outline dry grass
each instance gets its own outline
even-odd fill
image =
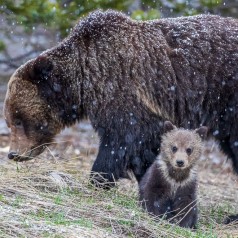
[[[41,169],[27,168],[22,167],[14,170],[5,168],[1,170],[2,179],[0,191],[1,219],[0,227],[1,233],[1,237],[63,237],[113,237],[121,237],[128,236],[141,237],[156,236],[156,233],[161,234],[167,234],[171,233],[171,237],[177,237],[168,228],[165,223],[155,222],[138,209],[136,198],[136,190],[134,185],[131,191],[125,191],[122,187],[113,189],[109,191],[98,190],[92,187],[88,182],[88,178],[74,170],[70,170],[60,173],[56,162],[51,164],[54,170],[49,170],[43,163]],[[161,223],[158,230],[158,226]]]
[[[2,156],[0,171],[0,237],[130,237],[198,237],[210,238],[221,237],[238,237],[238,227],[234,224],[227,226],[221,224],[226,214],[238,213],[238,184],[236,180],[238,177],[233,175],[229,166],[223,164],[224,159],[213,144],[209,144],[204,154],[204,158],[199,165],[199,201],[200,215],[199,228],[195,231],[184,229],[149,216],[140,209],[137,200],[137,183],[133,181],[123,180],[118,183],[117,187],[108,191],[96,189],[88,182],[88,177],[97,149],[97,139],[91,130],[79,128],[80,137],[74,133],[75,129],[64,132],[57,141],[68,141],[59,143],[56,148],[52,149],[41,158],[19,164],[5,160],[6,152],[4,146],[8,144],[8,137],[1,138],[2,148],[0,152]],[[218,163],[213,160],[213,156],[220,158]],[[71,134],[74,138],[72,142]]]

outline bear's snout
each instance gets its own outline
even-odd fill
[[[19,156],[18,155],[16,152],[9,152],[8,157],[11,161],[13,159]]]
[[[183,167],[184,165],[184,161],[182,160],[176,160],[176,163],[178,167]]]
[[[21,162],[29,160],[30,160],[34,157],[27,156],[23,156],[18,154],[19,153],[13,152],[9,152],[8,157],[10,160],[15,160],[13,161]]]

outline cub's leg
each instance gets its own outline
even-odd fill
[[[196,184],[192,182],[191,186],[187,186],[178,190],[172,203],[172,208],[174,215],[174,216],[171,220],[171,222],[176,223],[182,227],[192,228],[196,228],[198,216],[197,202],[196,191]]]
[[[166,196],[164,190],[159,188],[151,188],[144,193],[144,195],[141,191],[140,196],[140,201],[143,208],[144,209],[149,213],[163,218],[168,219],[174,216],[174,215],[171,211],[171,198],[170,200],[168,196]]]

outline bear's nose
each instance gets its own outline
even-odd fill
[[[13,159],[19,155],[15,152],[10,152],[8,155],[8,157],[10,160]]]
[[[178,167],[182,167],[184,165],[184,161],[182,160],[177,160],[176,163],[177,163]]]

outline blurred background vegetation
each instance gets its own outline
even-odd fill
[[[139,20],[143,20],[167,17],[172,17],[188,15],[193,15],[201,13],[208,13],[226,16],[238,17],[238,0],[147,0],[69,0],[43,0],[39,1],[33,0],[0,0],[0,74],[8,74],[28,59],[34,57],[44,50],[53,46],[70,32],[70,30],[81,17],[85,16],[91,11],[97,9],[113,9],[121,11],[129,15],[133,18]]]

